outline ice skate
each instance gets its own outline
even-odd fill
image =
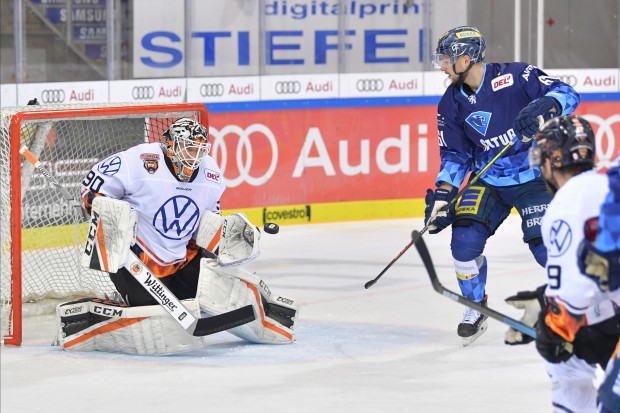
[[[487,322],[486,320],[488,317],[475,310],[467,307],[464,313],[463,319],[458,326],[457,333],[462,339],[463,346],[465,347],[469,345],[482,335],[487,328]],[[486,294],[481,304],[486,307],[487,297]]]

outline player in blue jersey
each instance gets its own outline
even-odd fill
[[[581,271],[597,283],[602,292],[620,304],[620,155],[607,173],[609,190],[603,203],[600,208],[597,230],[594,242],[586,238],[581,242],[579,262]],[[620,412],[620,341],[618,341],[613,356],[607,366],[604,380],[600,387],[598,396],[600,413]],[[616,336],[620,330],[620,308],[616,306],[617,331]]]
[[[434,58],[435,67],[440,68],[452,81],[438,104],[438,128],[441,163],[434,190],[429,188],[426,197],[425,222],[432,235],[452,224],[451,249],[459,285],[464,296],[476,302],[486,303],[487,261],[483,254],[485,244],[514,207],[521,216],[523,236],[537,262],[544,267],[546,260],[546,250],[541,240],[540,223],[550,198],[539,171],[529,168],[528,157],[531,137],[538,131],[541,120],[572,113],[580,101],[579,95],[568,85],[527,63],[484,63],[486,42],[476,27],[461,26],[447,32],[439,39]],[[466,346],[486,330],[486,316],[468,307],[457,330]],[[476,176],[506,145],[512,145],[448,211],[439,211],[452,201],[469,173]],[[513,344],[530,341],[519,333],[509,331],[505,342]]]

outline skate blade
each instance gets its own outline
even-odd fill
[[[462,339],[462,343],[463,347],[467,347],[471,344],[485,332],[487,328],[487,322],[486,320],[481,323],[480,328],[474,335],[467,337],[463,337]]]

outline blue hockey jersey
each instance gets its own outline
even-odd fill
[[[534,179],[541,174],[539,170],[529,168],[528,151],[532,143],[522,143],[513,129],[514,120],[522,109],[532,101],[545,95],[555,98],[562,106],[562,115],[573,113],[581,99],[574,89],[558,79],[548,76],[542,71],[534,66],[524,63],[516,62],[500,64],[495,63],[485,64],[483,80],[475,93],[468,95],[461,86],[450,85],[444,94],[438,106],[438,128],[441,164],[436,183],[446,182],[456,187],[460,186],[468,173],[472,170],[475,175],[483,168],[512,140],[516,140],[515,144],[485,172],[481,179],[493,186],[508,186],[523,183]]]

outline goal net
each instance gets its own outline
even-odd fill
[[[203,104],[173,104],[169,105],[146,105],[34,106],[2,108],[0,130],[0,299],[1,311],[0,326],[2,343],[20,345],[22,340],[22,310],[27,308],[36,313],[55,308],[49,303],[79,297],[97,297],[104,298],[115,290],[106,273],[80,268],[80,256],[88,227],[82,212],[66,199],[58,188],[51,184],[32,164],[21,157],[19,151],[25,144],[61,185],[79,201],[81,181],[94,164],[112,154],[144,142],[160,141],[164,131],[179,117],[188,117],[199,121],[208,128],[207,111]]]

